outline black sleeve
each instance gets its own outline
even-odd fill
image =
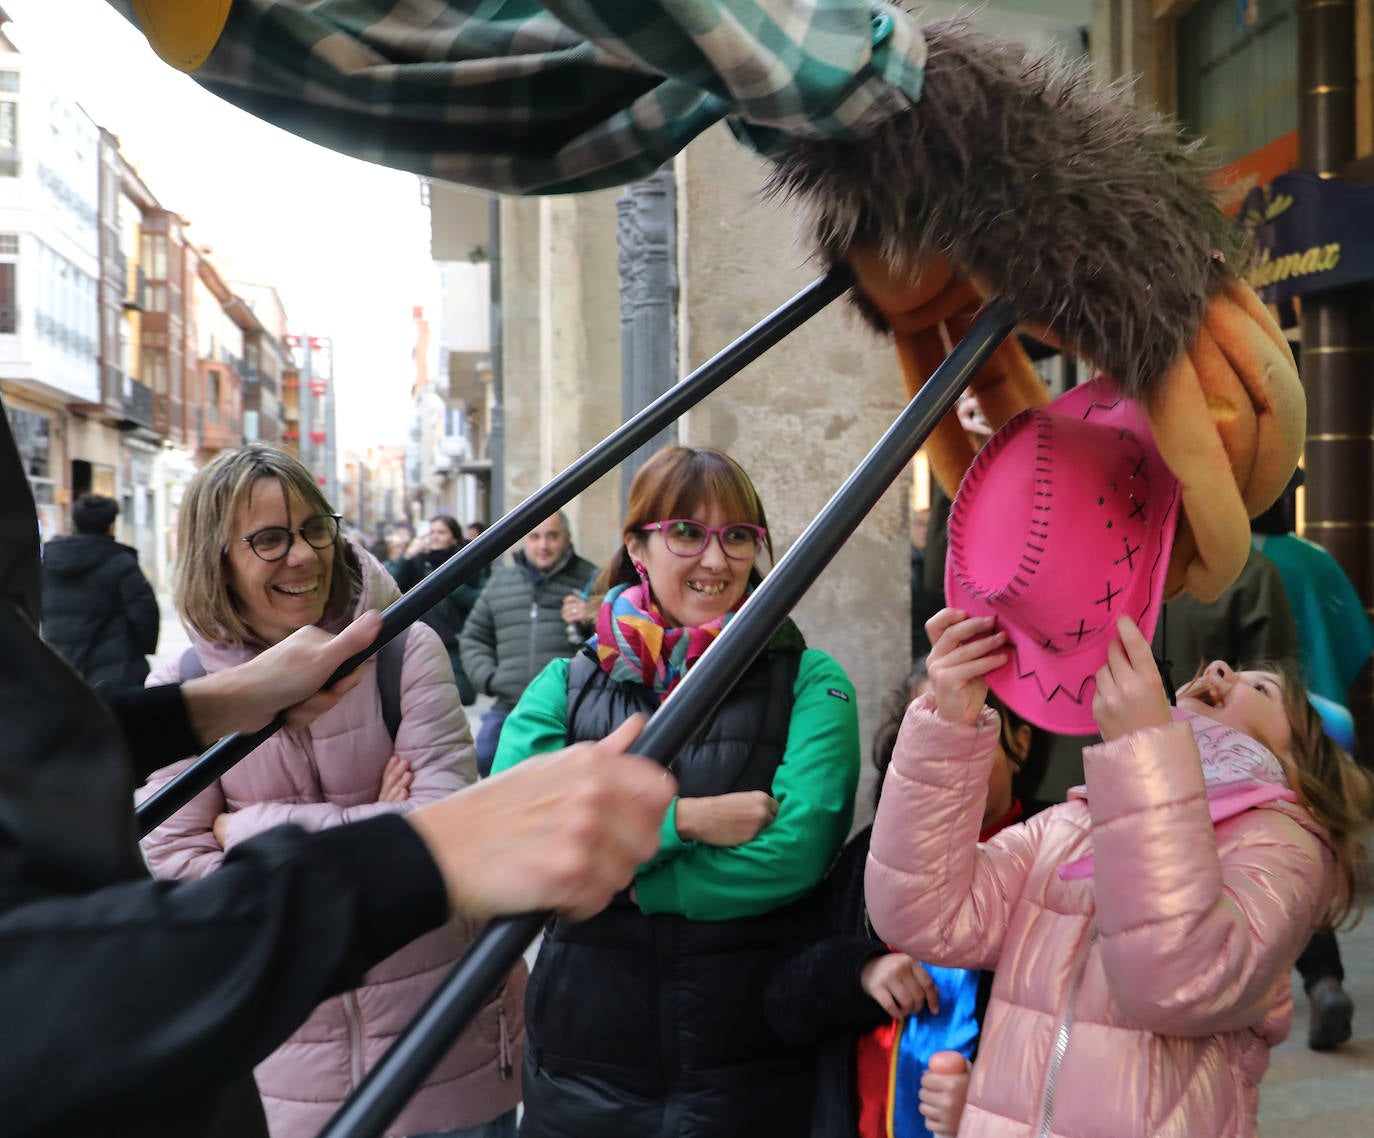
[[[858,833],[845,847],[820,885],[798,910],[793,953],[781,961],[770,976],[764,995],[764,1012],[774,1031],[792,1046],[810,1046],[837,1032],[867,1030],[890,1019],[886,1011],[861,988],[860,973],[865,963],[889,950],[866,924],[863,901],[863,876],[872,829]]]
[[[867,961],[886,954],[887,948],[878,940],[863,935],[836,935],[820,941],[791,956],[773,972],[765,992],[765,1013],[771,1027],[790,1046],[811,1046],[838,1032],[857,1032],[875,1028],[892,1018],[884,1008],[861,988],[860,973]]]
[[[151,688],[113,689],[102,687],[99,693],[115,716],[133,762],[138,781],[143,782],[152,772],[205,749],[193,731],[179,684],[171,684]]]
[[[314,834],[283,826],[234,848],[219,871],[197,882],[131,881],[76,895],[52,895],[0,911],[4,964],[0,971],[0,1006],[5,1008],[6,1031],[0,1032],[0,1110],[10,1137],[101,1132],[105,1119],[118,1118],[136,1133],[135,1121],[166,1093],[208,1097],[273,1051],[323,998],[357,985],[367,968],[445,919],[444,883],[423,843],[404,819],[391,815]]]
[[[419,559],[414,557],[403,559],[395,576],[396,583],[403,593],[407,592],[422,580],[426,574],[419,564]]]
[[[139,568],[136,559],[130,557],[128,567],[120,582],[121,598],[137,650],[144,655],[151,655],[156,652],[160,630],[160,608],[153,589]]]

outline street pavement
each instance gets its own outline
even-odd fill
[[[1346,976],[1345,985],[1355,1004],[1354,1038],[1340,1049],[1324,1053],[1312,1052],[1306,1047],[1308,1008],[1295,972],[1295,1016],[1291,1036],[1272,1053],[1271,1066],[1261,1086],[1259,1138],[1374,1138],[1374,912],[1352,931],[1339,935]],[[179,655],[190,644],[169,599],[162,597],[163,619],[157,661]],[[491,707],[490,697],[481,697],[475,706],[467,709],[475,738],[483,713]],[[533,951],[526,958],[532,963]]]
[[[1296,972],[1293,976],[1295,991],[1295,1017],[1291,1036],[1272,1053],[1270,1070],[1261,1084],[1260,1138],[1374,1138],[1374,912],[1351,932],[1338,934],[1346,976],[1345,986],[1355,1004],[1354,1039],[1335,1051],[1318,1053],[1306,1048],[1308,1007]]]

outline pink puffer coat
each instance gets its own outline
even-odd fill
[[[867,901],[875,929],[890,943],[926,963],[995,969],[995,980],[960,1137],[1069,1138],[1245,1138],[1256,1133],[1257,1085],[1268,1065],[1269,1049],[1286,1035],[1293,1015],[1288,972],[1327,902],[1334,863],[1318,828],[1297,808],[1281,804],[1246,811],[1212,826],[1193,732],[1184,723],[1153,729],[1084,750],[1087,791],[980,846],[977,840],[998,730],[996,713],[985,711],[976,727],[946,724],[926,696],[908,709],[877,813],[866,876]],[[1059,868],[1092,853],[1093,876],[1062,881]]]
[[[438,799],[476,780],[473,742],[441,640],[428,626],[416,623],[409,631],[402,663],[402,716],[394,746],[384,722],[374,663],[354,690],[306,729],[280,731],[143,841],[149,865],[158,877],[200,878],[218,867],[224,856],[211,831],[216,815],[231,810],[226,847],[285,822],[315,830],[392,811],[402,812]],[[358,990],[325,1001],[290,1039],[255,1069],[273,1138],[313,1138],[466,950],[475,929],[457,921],[422,937],[371,970]],[[489,1120],[513,1108],[519,1102],[525,968],[523,962],[460,1038],[387,1132],[400,1135],[457,1129]],[[369,554],[355,547],[365,578],[355,612],[385,607],[400,595],[393,581]],[[398,805],[377,803],[382,771],[393,751],[409,762],[414,777],[408,802]],[[253,651],[214,645],[192,636],[194,647],[208,673],[243,662]],[[180,660],[161,664],[148,679],[149,686],[179,680]],[[188,765],[184,762],[157,771],[143,791],[146,795]]]

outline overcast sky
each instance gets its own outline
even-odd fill
[[[214,258],[232,277],[277,285],[293,330],[334,339],[340,450],[403,441],[408,413],[413,339],[411,307],[420,303],[434,317],[437,294],[429,251],[428,218],[415,176],[353,160],[300,140],[227,105],[162,63],[141,38],[104,0],[2,0],[13,21],[8,30],[29,63],[55,71],[64,89],[100,124],[119,136],[122,149],[163,205],[191,219],[190,238],[214,249]]]

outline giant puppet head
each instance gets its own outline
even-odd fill
[[[1290,348],[1264,305],[1235,272],[1241,262],[1239,229],[1216,208],[1202,153],[1181,141],[1176,126],[1132,104],[1123,87],[1095,88],[1084,68],[976,36],[961,22],[923,25],[929,52],[922,99],[905,114],[890,118],[861,143],[796,142],[780,161],[769,187],[809,206],[820,253],[830,264],[848,262],[858,277],[854,300],[871,325],[893,337],[910,396],[921,387],[969,325],[986,296],[1009,298],[1030,333],[1089,362],[1142,404],[1160,453],[1181,484],[1181,509],[1164,591],[1213,599],[1238,575],[1249,548],[1249,521],[1279,496],[1298,461],[1305,432],[1305,403]],[[1021,346],[1009,339],[971,384],[989,424],[998,429],[1019,412],[1048,403],[1048,395]],[[951,412],[927,445],[942,487],[952,494],[974,458],[970,442]]]

